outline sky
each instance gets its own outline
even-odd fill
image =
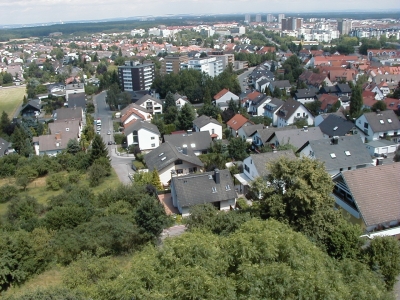
[[[366,11],[383,10],[382,2],[374,0],[290,0],[164,0],[51,0],[0,0],[0,25],[41,23],[66,21],[95,20],[141,16],[160,16],[170,14],[203,14],[258,13],[265,14],[269,13],[308,12],[358,10]],[[390,8],[385,4],[385,9],[400,10],[400,1],[385,2],[390,4]]]

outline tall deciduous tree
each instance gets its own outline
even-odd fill
[[[238,136],[237,138],[234,138],[230,139],[228,146],[228,152],[230,157],[236,160],[242,160],[248,156],[247,151],[249,147],[248,143]]]

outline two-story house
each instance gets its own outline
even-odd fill
[[[181,96],[180,94],[176,93],[173,95],[175,102],[176,106],[178,110],[181,110],[182,107],[187,104],[190,104],[190,102],[187,98],[186,96]]]
[[[264,106],[264,115],[272,120],[272,124],[270,125],[277,126],[278,118],[278,117],[276,113],[281,107],[284,103],[284,101],[280,99],[276,98],[272,98],[271,101],[267,102]]]
[[[295,94],[295,95],[294,99],[299,102],[303,104],[315,101],[317,98],[315,89],[298,89]]]
[[[218,139],[222,139],[222,124],[221,124],[215,119],[211,117],[205,116],[207,115],[203,115],[193,120],[193,128],[195,132],[206,131],[208,131],[212,139],[213,140]]]
[[[227,211],[235,208],[237,195],[232,178],[230,174],[229,170],[221,170],[215,169],[214,171],[194,174],[180,177],[173,176],[171,182],[171,194],[173,206],[178,208],[179,213],[183,216],[188,216],[190,208],[195,205],[210,203],[219,209]]]
[[[212,98],[214,99],[213,101],[214,105],[219,106],[221,110],[225,110],[228,108],[230,100],[237,101],[239,100],[239,97],[227,89],[223,89]]]
[[[163,110],[163,104],[161,100],[154,97],[150,95],[146,94],[136,101],[133,103],[140,106],[144,108],[147,112],[153,114],[151,115],[157,114],[161,114],[163,113],[162,108]]]
[[[356,127],[354,123],[338,115],[334,114],[329,114],[318,126],[321,130],[325,138],[330,138],[334,136],[344,136],[350,134],[357,134],[361,132]],[[364,134],[360,135],[360,137],[363,141]]]
[[[305,120],[308,125],[313,125],[314,118],[310,111],[301,103],[292,99],[288,99],[281,107],[281,108],[276,111],[277,121],[277,127],[282,127],[290,125],[294,123],[299,120]]]
[[[252,141],[252,136],[259,130],[264,128],[264,125],[262,124],[247,124],[243,126],[238,130],[238,137],[240,137],[247,142],[251,143]]]
[[[301,129],[296,129],[276,131],[272,134],[270,138],[267,142],[271,145],[277,147],[288,144],[294,146],[297,150],[304,146],[303,145],[312,140],[323,139],[323,134],[319,127],[305,127]]]
[[[254,147],[259,148],[264,147],[269,145],[275,148],[275,144],[271,145],[270,145],[268,141],[270,141],[273,135],[276,131],[279,131],[296,129],[298,128],[294,125],[278,128],[274,127],[269,127],[261,129],[258,129],[252,136],[252,142]]]
[[[297,151],[301,156],[305,156],[319,160],[324,163],[326,170],[331,176],[335,175],[344,170],[353,170],[372,166],[372,160],[371,156],[361,140],[359,136],[353,135],[355,136],[342,136],[340,137],[336,136],[330,139],[326,139],[310,140]]]
[[[365,113],[359,117],[356,121],[356,125],[359,129],[363,131],[368,141],[374,140],[385,139],[389,139],[396,142],[400,142],[400,122],[393,110],[384,110],[386,111],[381,111]]]
[[[149,122],[145,122],[141,120],[138,120],[131,123],[128,127],[124,129],[124,133],[127,139],[127,146],[133,145],[138,146],[141,151],[146,151],[151,150],[157,148],[160,144],[160,133],[156,125]]]
[[[235,137],[239,136],[238,135],[238,132],[241,127],[247,124],[248,125],[252,125],[254,124],[242,115],[240,114],[235,114],[227,123],[227,127],[230,131],[232,136]]]
[[[188,153],[188,147],[177,147],[168,142],[165,142],[155,149],[145,155],[144,156],[144,160],[149,171],[156,169],[158,171],[160,180],[163,185],[168,185],[174,175],[180,176],[183,175],[192,174],[202,170],[204,165],[196,155]]]
[[[347,220],[360,226],[368,237],[373,238],[376,236],[398,236],[400,233],[400,188],[399,184],[400,180],[400,163],[393,163],[395,164],[384,165],[358,170],[344,171],[333,177],[334,187],[333,196],[335,200],[335,207],[342,210]]]
[[[186,133],[172,134],[168,135],[164,135],[164,141],[169,143],[174,146],[180,148],[186,148],[189,154],[193,154],[197,156],[202,154],[206,154],[211,146],[212,140],[209,132],[205,131],[193,132],[189,131]]]
[[[290,92],[291,87],[292,87],[289,81],[290,80],[278,80],[274,81],[271,81],[268,87],[269,87],[271,93],[273,93],[273,92],[275,88],[276,87],[280,89],[282,93],[282,95],[288,95]]]

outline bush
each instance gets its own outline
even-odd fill
[[[5,203],[9,201],[15,196],[18,194],[18,189],[16,186],[12,185],[5,185],[1,187],[0,188],[0,203]]]
[[[65,186],[67,182],[66,178],[63,175],[59,174],[50,174],[46,179],[46,185],[48,189],[55,191],[59,190]]]
[[[237,206],[241,209],[245,209],[249,207],[249,206],[244,198],[239,198],[236,203]]]
[[[114,134],[114,140],[116,144],[120,145],[124,143],[125,141],[126,143],[126,136],[125,136],[122,134]]]
[[[95,187],[99,185],[103,180],[106,175],[107,177],[108,172],[109,172],[107,168],[103,165],[98,163],[94,163],[89,169],[89,174],[88,172],[89,179],[89,183],[91,187]]]

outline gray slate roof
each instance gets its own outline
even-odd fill
[[[294,129],[297,129],[297,126],[293,125],[289,125],[291,126],[281,127],[280,128],[272,127],[266,128],[257,130],[261,139],[264,145],[270,138],[271,138],[274,133],[278,131],[282,131]]]
[[[280,117],[286,120],[290,118],[295,111],[302,105],[301,103],[297,101],[292,99],[288,99],[282,106],[278,111],[277,114]]]
[[[384,110],[386,111],[381,111],[379,114],[374,112],[366,113],[364,113],[364,115],[367,120],[367,121],[373,132],[377,133],[378,132],[384,132],[392,130],[396,131],[400,130],[400,122],[393,110]]]
[[[82,108],[78,107],[76,108],[61,108],[56,110],[54,116],[54,117],[56,120],[75,119],[81,120],[82,118]]]
[[[327,171],[354,166],[368,164],[372,163],[372,158],[365,146],[358,135],[348,136],[339,137],[338,143],[334,144],[331,139],[325,139],[313,140],[309,142],[315,158],[325,163],[325,167]],[[335,157],[333,159],[331,153],[334,153]],[[350,155],[345,154],[348,150]]]
[[[124,130],[124,134],[127,135],[133,132],[135,130],[139,131],[138,130],[143,128],[155,133],[159,135],[160,137],[160,133],[157,126],[149,122],[144,121],[140,120],[137,120],[130,125]]]
[[[337,84],[337,88],[340,94],[341,93],[351,93],[352,91],[350,87],[347,83],[342,84],[340,83]]]
[[[40,111],[40,110],[42,106],[39,100],[30,100],[25,106],[21,108],[21,111],[25,110],[27,107],[31,107],[39,111]]]
[[[269,152],[257,154],[252,154],[250,155],[256,168],[259,175],[259,176],[264,177],[270,174],[270,172],[267,167],[267,164],[276,160],[283,156],[288,158],[291,159],[297,159],[297,158],[292,150],[285,150],[283,151]]]
[[[176,177],[172,177],[172,184],[175,188],[177,200],[181,207],[188,207],[200,204],[210,203],[222,201],[224,200],[235,199],[237,196],[229,170],[219,170],[220,179],[220,183],[216,185],[215,178],[215,172],[207,172]],[[212,188],[215,188],[217,192],[213,192]]]
[[[209,117],[205,115],[202,115],[197,118],[193,120],[193,124],[199,128],[201,128],[205,126],[210,123],[212,123],[216,124],[220,126],[222,126],[217,120],[211,117]]]
[[[311,98],[315,98],[316,96],[316,92],[314,90],[310,89],[298,89],[295,94],[296,99]]]
[[[74,94],[69,94],[68,97],[68,106],[69,108],[80,107],[84,109],[86,106],[86,104],[85,93],[78,93]]]
[[[247,125],[245,124],[242,128],[246,135],[247,136],[249,137],[256,133],[257,130],[260,130],[264,128],[264,126],[263,124],[259,124],[251,125],[252,124]]]
[[[193,155],[186,155],[182,153],[182,149],[174,146],[170,142],[166,142],[161,144],[161,145],[144,156],[144,160],[149,170],[153,170],[155,167],[158,171],[162,170],[179,159],[193,164],[202,168],[203,164],[197,156]]]
[[[183,145],[187,145],[188,153],[192,153],[194,151],[201,151],[209,149],[211,145],[212,140],[208,131],[202,131],[198,132],[193,132],[189,134],[186,133],[182,134],[178,134],[164,135],[164,140],[174,146],[182,148]]]
[[[140,105],[144,103],[148,100],[152,100],[162,105],[162,101],[161,100],[154,97],[150,95],[145,95],[141,97],[141,98],[134,102],[135,104]]]
[[[279,142],[280,145],[287,144],[293,145],[295,147],[299,149],[300,148],[308,141],[320,139],[323,139],[323,134],[320,129],[319,127],[312,127],[305,131],[302,129],[296,129],[281,131],[276,131],[274,134]]]
[[[327,135],[331,137],[334,136],[343,136],[349,132],[355,125],[354,123],[343,118],[337,115],[331,114],[320,123],[319,126],[322,132]]]
[[[282,106],[285,102],[283,100],[276,98],[271,98],[273,99],[269,102],[265,104],[264,109],[268,110],[272,112],[274,112]]]
[[[342,172],[343,177],[361,214],[364,221],[368,227],[369,226],[384,223],[400,219],[400,162],[388,165],[383,165],[370,168]]]
[[[279,80],[275,81],[272,81],[271,83],[273,87],[277,87],[281,89],[284,88],[290,88],[291,86],[290,82],[288,81],[290,80]]]

